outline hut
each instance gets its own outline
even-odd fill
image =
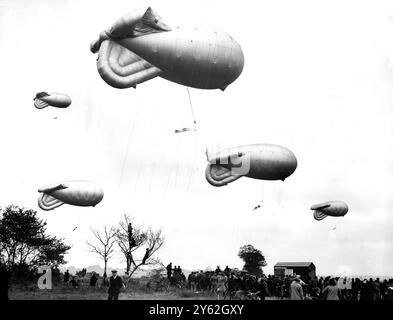
[[[274,275],[283,278],[286,276],[300,275],[301,279],[306,282],[311,281],[316,279],[316,269],[315,265],[311,262],[277,262],[274,267]]]

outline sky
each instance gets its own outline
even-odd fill
[[[188,270],[230,266],[241,268],[243,263],[237,255],[240,246],[250,244],[262,251],[268,264],[263,271],[273,273],[274,263],[281,261],[313,261],[319,274],[393,276],[393,220],[392,216],[393,164],[393,5],[390,1],[247,1],[241,5],[233,0],[158,1],[36,0],[0,0],[0,87],[2,91],[2,106],[0,110],[0,148],[1,152],[0,181],[0,207],[15,204],[37,210],[39,217],[46,220],[48,233],[64,238],[72,247],[66,258],[70,265],[81,267],[100,263],[100,259],[88,251],[86,240],[93,240],[89,228],[117,225],[125,213],[132,215],[135,224],[162,230],[166,242],[158,254],[164,264],[172,263]],[[169,25],[205,25],[224,30],[241,45],[245,59],[243,73],[225,91],[189,89],[197,123],[197,131],[175,134],[175,129],[192,126],[192,117],[186,88],[158,77],[134,88],[121,90],[110,87],[99,76],[96,66],[96,56],[89,51],[89,44],[122,15],[148,5],[155,9]],[[212,187],[205,179],[206,147],[217,144],[237,146],[252,143],[272,143],[288,147],[297,156],[298,168],[286,181],[264,181],[242,178],[222,188]],[[37,205],[39,187],[56,182],[81,179],[95,181],[105,190],[104,200],[95,207],[84,208],[66,205],[49,212],[43,211]],[[344,218],[327,218],[321,221],[314,220],[309,206],[331,200],[346,201],[350,210]],[[33,98],[40,91],[68,93],[73,101],[68,109],[34,109]],[[119,256],[108,264],[119,266],[125,265]],[[251,210],[263,200],[263,206],[257,210]]]

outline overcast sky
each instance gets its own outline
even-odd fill
[[[237,254],[242,245],[251,244],[262,251],[268,264],[264,271],[271,274],[277,261],[313,261],[319,274],[392,275],[393,255],[393,219],[392,215],[393,165],[393,5],[390,1],[200,1],[58,0],[0,0],[0,85],[2,96],[0,115],[1,154],[0,179],[1,207],[12,203],[37,210],[40,217],[47,220],[49,233],[62,237],[73,246],[66,258],[70,265],[81,267],[101,262],[92,253],[88,253],[85,241],[91,239],[89,227],[100,228],[105,225],[117,224],[125,211],[133,216],[136,223],[163,230],[166,240],[159,256],[165,264],[171,262],[189,270],[243,265]],[[90,52],[89,45],[99,34],[121,16],[135,9],[151,5],[168,24],[208,25],[226,31],[241,45],[245,58],[243,74],[224,91],[190,89],[199,131],[175,134],[173,130],[193,125],[186,87],[159,78],[141,84],[138,88],[121,90],[110,87],[100,77],[96,68],[96,56]],[[216,188],[208,184],[204,175],[206,165],[205,148],[211,144],[238,145],[252,143],[270,143],[282,145],[295,152],[299,168],[285,181],[262,181],[242,178],[226,187]],[[47,213],[37,206],[38,187],[55,182],[74,179],[92,180],[101,185],[105,192],[104,200],[94,208],[82,208],[66,205]],[[33,98],[38,91],[63,92],[72,96],[72,105],[66,109],[34,109]],[[350,210],[344,218],[327,218],[322,221],[315,221],[309,206],[331,200],[346,201]],[[263,198],[263,207],[258,210],[252,210]],[[123,266],[121,261],[113,260],[110,265]]]

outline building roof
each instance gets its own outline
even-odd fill
[[[315,265],[311,262],[277,262],[274,267],[310,267],[308,266]]]

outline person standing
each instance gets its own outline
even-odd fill
[[[90,285],[91,287],[95,287],[97,282],[98,278],[95,272],[94,271],[90,279]]]
[[[166,268],[167,272],[167,278],[170,279],[172,274],[172,263],[169,263]]]
[[[118,300],[119,294],[122,287],[125,287],[120,276],[117,275],[117,270],[112,270],[112,275],[109,279],[108,298],[108,300]]]
[[[375,296],[375,300],[382,300],[381,287],[381,283],[379,278],[375,278],[377,279],[374,282],[374,288]]]
[[[352,289],[353,281],[349,278],[350,277],[346,278],[346,290],[347,300],[351,300],[352,298],[353,292],[352,294]]]
[[[64,277],[63,280],[65,284],[69,282],[70,276],[69,270],[68,270],[64,273]]]
[[[322,292],[322,296],[324,300],[340,300],[342,299],[340,290],[338,287],[334,278],[330,278],[332,279],[329,279],[329,284],[324,288]]]
[[[366,279],[363,279],[363,280],[360,286],[359,295],[359,300],[372,300],[372,297],[369,289],[370,289]]]
[[[352,283],[352,300],[359,300],[361,288],[362,284],[359,278],[356,278]]]
[[[283,282],[281,289],[281,299],[288,297],[290,298],[290,287],[291,283],[290,279],[288,275],[286,275]]]
[[[76,276],[73,276],[71,282],[70,280],[70,284],[73,286],[71,287],[78,288],[78,279],[77,281]]]
[[[388,288],[388,282],[386,279],[381,283],[380,290],[381,288],[381,292],[382,300],[387,300]]]
[[[346,278],[342,277],[340,277],[337,282],[337,285],[340,290],[341,294],[343,300],[346,300],[347,295],[346,294]]]
[[[265,276],[263,275],[258,279],[257,286],[258,290],[258,294],[257,294],[260,299],[261,300],[265,300],[266,296],[270,296],[270,293],[268,287],[267,281]]]
[[[304,300],[303,289],[301,284],[300,283],[300,278],[296,277],[292,282],[290,286],[290,299],[293,300]]]

